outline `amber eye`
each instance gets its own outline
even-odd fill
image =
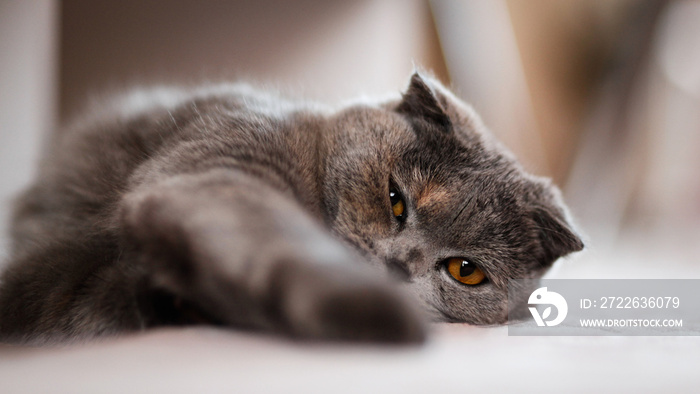
[[[396,189],[392,187],[389,192],[390,202],[392,206],[392,210],[395,217],[400,220],[404,219],[405,204],[403,199],[400,193]]]
[[[486,278],[486,277],[482,270],[469,261],[463,258],[450,258],[445,263],[447,270],[453,278],[462,283],[468,285],[476,285],[482,283]]]

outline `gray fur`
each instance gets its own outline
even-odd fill
[[[278,332],[301,338],[416,342],[425,338],[425,312],[437,320],[487,324],[505,323],[507,315],[506,288],[508,278],[538,278],[557,258],[584,247],[570,226],[557,189],[546,180],[525,173],[508,152],[492,139],[473,111],[432,78],[416,73],[403,97],[377,103],[361,102],[338,108],[289,101],[242,86],[221,86],[188,92],[173,89],[134,94],[124,101],[92,110],[92,116],[63,132],[44,161],[36,183],[19,199],[13,223],[11,261],[0,282],[0,337],[6,341],[48,341],[81,339],[162,325],[204,323]],[[467,257],[480,266],[489,278],[486,284],[466,286],[451,278],[440,262],[452,257]],[[406,198],[406,220],[400,223],[392,214],[388,193],[392,181]],[[400,280],[392,280],[385,272],[397,273]]]

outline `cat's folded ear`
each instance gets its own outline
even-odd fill
[[[543,207],[536,207],[533,212],[533,217],[539,234],[540,242],[544,252],[543,258],[541,262],[544,266],[550,266],[559,258],[564,256],[570,253],[582,250],[584,246],[582,241],[562,215],[551,208]]]
[[[439,91],[432,86],[436,82],[427,77],[422,76],[419,72],[415,72],[411,78],[409,86],[396,109],[397,112],[421,119],[440,128],[445,131],[449,130],[451,126],[451,120],[447,113],[446,102],[445,98],[440,95]]]

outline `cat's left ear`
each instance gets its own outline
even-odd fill
[[[422,76],[419,72],[415,72],[412,76],[407,90],[403,95],[402,99],[396,109],[397,112],[419,118],[446,131],[450,130],[451,124],[451,120],[447,113],[446,100],[432,85],[436,82]]]
[[[533,212],[533,218],[536,224],[540,240],[544,253],[542,264],[547,267],[553,264],[557,259],[566,255],[583,249],[584,245],[581,239],[575,232],[567,221],[562,215],[551,208],[543,207],[536,207]]]

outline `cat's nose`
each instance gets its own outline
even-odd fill
[[[410,282],[411,275],[409,270],[405,262],[398,259],[391,259],[387,260],[386,264],[390,274],[401,281]]]

